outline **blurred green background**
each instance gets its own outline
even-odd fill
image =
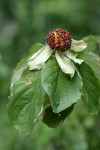
[[[45,43],[45,38],[49,31],[55,28],[63,28],[69,30],[72,34],[73,39],[79,39],[84,37],[88,35],[100,35],[100,0],[38,0],[0,0],[0,150],[45,150],[43,149],[50,150],[100,150],[100,114],[97,116],[91,116],[87,111],[84,104],[80,101],[70,116],[63,124],[56,129],[51,129],[42,123],[37,125],[33,130],[31,134],[25,138],[22,138],[16,130],[12,126],[8,117],[6,109],[6,105],[9,101],[8,97],[9,95],[10,81],[13,70],[18,62],[27,54],[30,47],[36,42]]]

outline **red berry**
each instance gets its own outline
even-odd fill
[[[55,29],[51,31],[48,35],[46,39],[47,39],[47,42],[51,49],[53,49],[57,50],[61,52],[63,52],[70,48],[71,46],[71,37],[70,32],[67,31],[63,29]]]

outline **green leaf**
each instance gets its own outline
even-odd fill
[[[89,52],[92,52],[96,54],[98,54],[99,53],[98,48],[99,42],[97,40],[96,36],[91,35],[86,37],[83,39],[87,44],[87,48],[83,51],[83,53],[87,52],[85,53]]]
[[[100,56],[100,35],[98,36],[96,36],[97,46],[98,50],[98,54],[96,54]]]
[[[28,68],[27,59],[33,55],[31,54],[33,54],[39,50],[42,46],[42,44],[38,43],[35,44],[30,48],[28,56],[20,61],[17,65],[17,66],[14,70],[11,81],[11,88],[16,82],[16,80],[17,82],[20,78],[25,69]]]
[[[20,61],[14,71],[11,80],[11,88],[10,101],[8,105],[8,113],[11,120],[15,127],[18,129],[21,134],[25,135],[29,134],[29,133],[33,126],[35,120],[41,109],[44,98],[44,91],[42,87],[40,78],[41,74],[40,72],[35,72],[35,73],[28,71],[27,59],[34,53],[38,51],[42,46],[41,44],[37,43],[30,48],[28,56]]]
[[[35,43],[30,49],[29,51],[28,58],[30,57],[40,49],[44,46],[43,45],[39,43]]]
[[[76,73],[72,80],[68,75],[64,74],[58,65],[57,61],[56,60],[54,56],[54,58],[52,57],[45,65],[42,71],[42,82],[44,90],[46,91],[49,97],[53,110],[53,112],[58,113],[63,110],[71,106],[71,105],[79,100],[81,96],[82,85],[83,85],[81,80]]]
[[[23,72],[23,73],[19,80],[17,81],[16,82],[12,88],[11,87],[10,101],[8,105],[8,114],[11,121],[14,125],[16,129],[18,129],[20,133],[24,136],[29,134],[32,129],[39,114],[43,105],[45,93],[42,87],[41,80],[41,71],[31,72],[27,69]]]
[[[50,106],[47,108],[46,109],[44,112],[43,120],[42,121],[49,127],[53,128],[57,127],[60,123],[64,121],[67,116],[69,116],[72,111],[74,107],[74,103],[73,105],[64,110],[59,113],[54,113],[51,106]]]
[[[97,55],[91,52],[89,53],[85,53],[80,56],[80,58],[82,58],[85,62],[85,63],[89,65],[94,72],[95,76],[100,80],[100,57]]]
[[[84,89],[87,94],[86,94],[88,98],[88,104],[87,102],[88,108],[90,113],[95,114],[97,114],[99,109],[100,92],[100,88],[98,80],[95,76],[95,75],[92,69],[84,62],[80,67],[80,72],[83,79],[83,85]]]
[[[17,66],[14,70],[11,80],[11,89],[13,86],[20,78],[25,69],[29,67],[28,66],[26,62],[27,62],[27,61],[26,57],[25,59],[23,59],[19,62]]]

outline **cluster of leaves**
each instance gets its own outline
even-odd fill
[[[97,41],[93,40],[93,43],[91,39],[96,38],[94,37],[89,37],[85,39],[88,43],[89,43],[87,49],[83,52],[79,54],[79,57],[83,59],[85,61],[79,66],[77,66],[78,71],[72,79],[67,75],[62,72],[58,65],[54,56],[53,56],[47,61],[42,69],[38,71],[29,71],[29,69],[27,63],[27,59],[34,53],[38,51],[43,45],[37,43],[33,45],[29,52],[28,56],[20,62],[19,63],[15,69],[12,78],[11,82],[11,86],[10,101],[8,105],[8,113],[11,121],[14,125],[16,129],[18,129],[21,134],[25,136],[25,135],[29,134],[36,122],[41,120],[50,127],[57,127],[72,111],[76,102],[80,99],[84,100],[89,111],[93,114],[97,114],[99,110],[100,90],[100,58],[98,55],[99,53],[98,48]]]

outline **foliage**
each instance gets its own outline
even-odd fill
[[[72,79],[69,76],[62,72],[56,61],[55,57],[53,56],[46,62],[43,68],[44,69],[39,70],[29,71],[27,63],[27,59],[35,52],[42,47],[42,45],[37,43],[38,44],[33,45],[29,54],[24,60],[19,63],[14,72],[12,78],[11,86],[10,101],[8,105],[8,113],[11,121],[14,125],[16,129],[18,129],[20,133],[24,136],[30,133],[30,132],[40,116],[43,120],[43,122],[47,124],[50,127],[55,127],[59,125],[71,112],[73,110],[73,106],[79,99],[84,98],[82,99],[87,99],[87,104],[86,102],[87,107],[91,114],[98,114],[99,108],[100,108],[99,104],[100,94],[100,77],[99,73],[100,67],[99,63],[100,61],[100,57],[94,53],[90,52],[89,48],[85,49],[87,50],[78,56],[84,60],[84,61],[81,66],[77,66],[77,72]],[[46,104],[46,95],[48,96],[48,100]],[[95,59],[95,64],[94,62]]]
[[[46,40],[44,38],[51,29],[59,27],[67,29],[78,39],[88,35],[92,34],[96,36],[91,36],[84,38],[88,44],[87,50],[93,52],[92,54],[86,54],[80,56],[80,58],[84,57],[85,60],[89,57],[87,64],[91,67],[95,74],[96,79],[100,77],[98,68],[99,63],[94,64],[96,59],[98,54],[100,56],[100,36],[97,35],[100,35],[100,21],[99,17],[100,13],[99,9],[100,1],[98,0],[94,1],[94,0],[89,1],[85,0],[77,0],[73,1],[67,0],[59,1],[61,0],[52,0],[48,1],[44,0],[40,1],[41,0],[22,0],[24,1],[19,0],[9,1],[5,0],[1,0],[0,3],[0,150],[11,150],[24,149],[28,150],[39,149],[49,149],[47,150],[56,149],[63,150],[70,149],[68,150],[82,149],[82,144],[85,150],[99,150],[100,144],[100,130],[99,126],[100,122],[100,114],[91,116],[84,110],[87,106],[87,95],[83,90],[84,94],[83,100],[86,104],[81,106],[79,105],[80,101],[77,102],[78,108],[75,106],[73,111],[66,121],[56,129],[50,129],[42,123],[36,125],[33,130],[30,136],[25,137],[27,138],[22,139],[15,130],[10,123],[5,107],[8,101],[10,82],[12,72],[16,65],[21,59],[25,57],[27,53],[29,48],[34,43],[38,41],[42,43]],[[96,56],[92,57],[94,63],[91,65],[91,55],[93,56],[93,53],[97,54]],[[98,71],[94,71],[95,69]]]

